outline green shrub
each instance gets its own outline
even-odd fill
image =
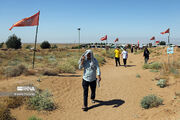
[[[20,49],[21,47],[21,38],[18,38],[14,33],[11,37],[10,35],[8,39],[6,42],[7,49],[8,48]]]
[[[161,80],[158,80],[157,85],[158,86],[161,88],[163,88],[167,86],[167,80],[163,79],[159,79]]]
[[[8,77],[12,77],[19,76],[23,73],[27,71],[27,68],[23,65],[17,65],[19,66],[8,67],[6,68],[4,74]]]
[[[59,68],[59,72],[62,73],[75,73],[76,70],[74,66],[73,66],[68,62],[64,62],[66,63],[60,64],[58,68]]]
[[[142,77],[138,74],[137,73],[136,78],[140,78]]]
[[[52,94],[49,92],[47,91],[49,90],[44,90],[46,91],[36,91],[35,96],[33,96],[29,99],[28,104],[29,108],[34,109],[39,111],[42,110],[46,110],[50,111],[55,109],[56,108],[54,103],[51,98]]]
[[[157,62],[155,62],[151,64],[151,69],[156,69],[157,70],[161,68],[162,66],[162,64]]]
[[[39,118],[38,118],[35,116],[30,116],[32,117],[28,118],[28,120],[43,120]]]
[[[51,48],[51,46],[49,42],[47,41],[43,41],[45,42],[42,42],[40,46],[42,49],[46,49]]]
[[[159,106],[160,105],[162,105],[163,101],[162,99],[154,95],[147,95],[149,96],[145,96],[141,101],[141,107],[146,109]]]
[[[143,69],[150,69],[150,64],[144,64],[143,67]]]
[[[143,67],[145,69],[152,69],[159,70],[162,66],[162,64],[157,62],[154,62],[150,64],[144,64]]]

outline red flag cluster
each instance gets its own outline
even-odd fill
[[[102,41],[107,40],[107,35],[106,35],[100,39]]]
[[[117,37],[114,42],[117,42],[119,39]]]
[[[156,41],[156,45],[157,44],[161,41]]]
[[[170,31],[169,27],[166,31],[162,32],[161,33],[161,34],[165,34],[170,32]]]
[[[154,36],[149,40],[155,40],[155,36]]]
[[[30,17],[25,18],[21,20],[14,24],[13,25],[9,30],[10,30],[14,27],[18,27],[27,26],[35,26],[39,25],[39,18],[40,10],[39,12]]]

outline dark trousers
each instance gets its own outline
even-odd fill
[[[146,65],[149,59],[149,57],[145,57],[144,61],[145,59],[145,63]]]
[[[127,59],[123,59],[124,66],[125,64],[126,66]]]
[[[87,107],[88,103],[88,89],[90,85],[91,91],[91,99],[95,99],[96,83],[96,80],[91,82],[90,82],[83,80],[82,84],[84,92],[83,95],[84,93],[84,106]]]
[[[118,65],[118,63],[120,67],[120,58],[115,57],[115,62],[117,67]]]

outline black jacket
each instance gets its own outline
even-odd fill
[[[149,54],[150,54],[148,50],[149,49],[145,49],[144,52],[144,56],[145,58],[149,58]]]

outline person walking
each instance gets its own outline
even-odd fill
[[[133,45],[131,45],[131,53],[133,53]]]
[[[148,49],[146,48],[148,47],[145,47],[143,56],[144,56],[145,63],[146,65],[149,59],[149,54],[150,54]]]
[[[115,58],[116,68],[118,65],[118,63],[120,67],[120,53],[121,55],[119,48],[117,46],[115,50],[114,49]]]
[[[84,104],[83,111],[88,111],[88,90],[90,85],[91,91],[91,99],[92,103],[95,103],[96,83],[97,79],[96,77],[96,73],[97,71],[98,81],[101,81],[101,74],[98,62],[94,57],[93,55],[93,51],[91,50],[86,50],[84,54],[81,57],[79,61],[79,69],[85,68],[84,69],[82,84],[83,88]]]
[[[127,48],[124,48],[122,53],[121,54],[123,59],[124,67],[127,67],[126,62],[127,64],[128,53],[126,49]]]

